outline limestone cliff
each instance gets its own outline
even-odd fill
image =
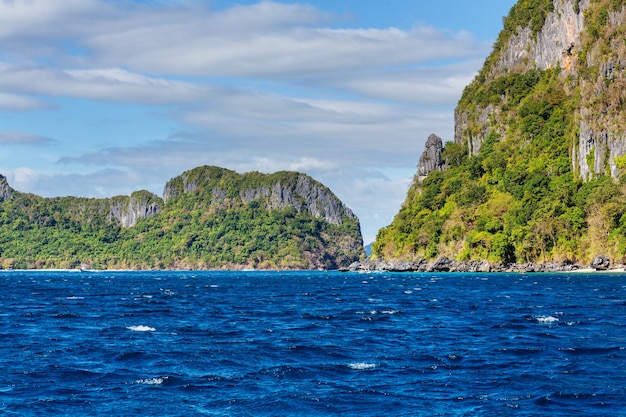
[[[3,201],[8,200],[12,198],[12,190],[7,181],[6,177],[0,175],[0,201]]]
[[[147,191],[137,191],[128,196],[122,196],[111,199],[109,209],[109,219],[119,222],[122,227],[131,227],[137,224],[139,220],[152,217],[161,211],[162,202],[159,197]]]
[[[373,248],[374,257],[386,260],[434,260],[441,255],[462,263],[487,261],[492,264],[513,265],[518,264],[605,265],[594,260],[608,260],[611,265],[626,264],[626,33],[626,2],[622,0],[518,0],[506,18],[492,52],[475,78],[465,89],[455,111],[455,137],[439,153],[429,139],[415,179],[400,210],[390,225],[380,230]],[[437,169],[440,154],[444,170]]]
[[[331,224],[341,225],[344,217],[351,219],[357,218],[352,211],[341,202],[329,189],[305,174],[293,172],[281,172],[273,174],[250,173],[241,175],[229,170],[217,167],[205,166],[184,173],[168,181],[164,188],[163,199],[165,203],[185,193],[201,192],[208,193],[212,196],[208,204],[223,204],[232,203],[233,199],[247,204],[255,200],[261,200],[267,209],[281,209],[292,206],[297,212],[304,211]]]
[[[442,158],[443,143],[441,138],[435,134],[431,134],[428,138],[425,144],[425,149],[419,160],[417,170],[417,176],[420,181],[427,177],[430,172],[441,170],[445,168]]]
[[[577,136],[571,145],[572,168],[579,177],[586,180],[605,174],[617,177],[620,169],[614,159],[626,153],[626,97],[623,92],[626,88],[626,49],[623,27],[626,22],[626,10],[621,2],[602,0],[521,0],[513,7],[491,55],[474,81],[467,89],[455,112],[455,142],[468,145],[470,155],[477,155],[483,143],[491,131],[504,135],[509,126],[510,115],[508,99],[475,101],[476,85],[488,85],[510,75],[527,73],[533,70],[559,69],[563,83],[568,93],[577,100],[576,109]]]

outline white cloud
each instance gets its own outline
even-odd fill
[[[10,186],[19,191],[33,193],[44,197],[65,196],[93,197],[98,198],[110,197],[114,195],[129,195],[134,191],[141,189],[146,189],[160,196],[165,183],[158,179],[152,182],[149,176],[142,172],[138,171],[114,169],[104,169],[88,173],[72,173],[68,174],[58,173],[42,174],[28,167],[20,167],[12,170],[0,171],[5,175]]]
[[[435,67],[418,67],[408,70],[390,70],[380,71],[368,74],[358,74],[353,76],[339,77],[330,82],[337,88],[358,93],[364,97],[431,105],[453,105],[459,100],[461,90],[472,81],[476,70],[483,62],[478,60],[469,60]]]
[[[360,72],[365,69],[412,65],[429,61],[473,56],[476,49],[485,50],[487,46],[480,43],[465,34],[450,35],[425,26],[408,32],[395,28],[381,29],[334,29],[297,26],[298,22],[294,20],[290,26],[275,25],[268,21],[268,27],[248,25],[244,14],[241,20],[218,32],[212,30],[212,22],[219,20],[220,16],[209,16],[208,21],[200,16],[188,16],[188,20],[171,22],[166,28],[154,26],[120,32],[103,34],[86,40],[102,64],[114,66],[122,63],[140,71],[194,75],[254,77],[283,77],[308,80],[331,76],[340,71]],[[271,5],[280,13],[284,5]]]
[[[309,5],[276,3],[267,1],[251,5],[240,5],[221,11],[214,11],[196,2],[177,7],[153,7],[125,2],[108,2],[92,0],[16,0],[0,2],[0,38],[8,49],[13,43],[33,45],[35,50],[28,48],[12,49],[13,54],[29,57],[64,53],[65,59],[106,68],[123,67],[147,73],[210,76],[274,77],[317,78],[340,71],[350,71],[408,65],[430,61],[475,56],[477,50],[484,52],[489,46],[478,42],[465,32],[452,34],[427,26],[420,26],[408,31],[395,28],[334,29],[323,27],[332,17]],[[64,62],[56,55],[55,61]],[[81,55],[90,58],[81,61]]]
[[[207,93],[204,87],[184,82],[151,77],[117,68],[78,70],[74,69],[62,70],[32,65],[28,66],[20,66],[0,63],[0,89],[7,90],[22,94],[47,95],[62,97],[88,98],[93,100],[116,101],[147,104],[171,104],[188,103],[201,98]],[[38,104],[37,100],[22,97],[23,106],[27,104],[26,100],[30,101],[31,106]],[[11,93],[8,97],[20,97]],[[0,104],[2,104],[2,96],[0,96]]]
[[[46,103],[36,99],[29,97],[15,94],[5,93],[0,93],[0,110],[9,111],[27,111],[34,110],[49,109],[53,107]]]
[[[2,174],[6,176],[7,181],[12,188],[19,190],[28,190],[32,188],[39,181],[40,177],[38,173],[32,169],[27,167],[18,167],[16,168],[3,170]]]
[[[44,145],[52,143],[56,141],[53,139],[26,132],[16,131],[0,131],[0,144],[7,145]]]

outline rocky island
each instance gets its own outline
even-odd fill
[[[605,0],[520,0],[512,7],[491,53],[473,82],[466,87],[455,111],[455,136],[446,142],[435,135],[429,136],[415,176],[402,207],[390,225],[380,230],[375,241],[371,258],[351,266],[351,270],[464,271],[558,271],[588,268],[603,270],[622,267],[626,260],[626,51],[626,9],[624,2]]]
[[[101,199],[73,197],[44,198],[11,189],[5,177],[0,176],[0,263],[3,268],[77,268],[82,265],[97,269],[335,269],[346,266],[365,256],[358,218],[326,187],[305,174],[294,172],[267,174],[255,172],[241,174],[219,167],[203,166],[185,172],[167,182],[161,197],[145,190],[122,196]]]

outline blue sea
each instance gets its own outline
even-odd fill
[[[419,274],[310,272],[121,272],[0,271],[0,416],[559,416],[626,416],[626,274]]]

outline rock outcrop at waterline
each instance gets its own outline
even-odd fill
[[[576,263],[565,262],[541,263],[515,263],[511,264],[495,263],[490,263],[484,260],[463,262],[453,260],[444,256],[432,261],[421,259],[416,261],[396,260],[375,260],[369,259],[352,263],[341,271],[348,272],[371,272],[375,271],[386,272],[459,272],[463,273],[472,272],[506,272],[529,273],[566,272],[585,270],[605,271],[610,270],[624,270],[624,265],[618,265],[611,267],[609,257],[601,256],[596,256],[591,264],[587,266]]]

